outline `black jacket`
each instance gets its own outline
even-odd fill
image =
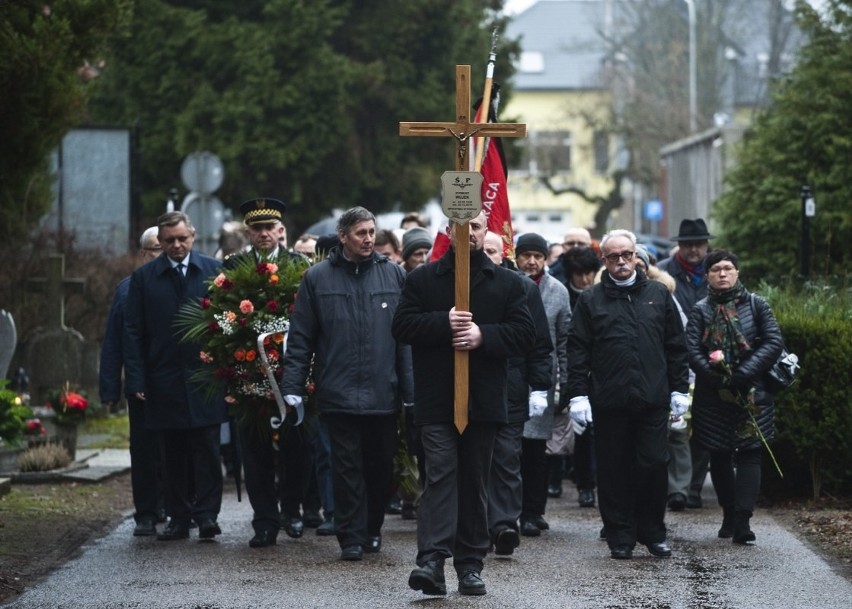
[[[553,344],[551,340],[547,317],[539,289],[535,282],[520,273],[526,294],[526,303],[535,326],[535,342],[531,350],[513,354],[509,360],[507,383],[508,399],[508,423],[521,422],[529,420],[529,391],[545,391],[551,388],[553,362],[552,358]]]
[[[471,257],[470,310],[483,335],[483,345],[469,353],[469,417],[470,421],[507,423],[507,395],[506,382],[508,358],[514,354],[527,352],[534,344],[535,330],[527,305],[522,279],[517,273],[497,267],[480,251],[472,251]],[[393,333],[397,340],[412,345],[415,386],[415,424],[452,423],[454,395],[454,352],[448,312],[455,304],[455,269],[454,252],[451,248],[440,260],[419,267],[407,275],[400,303],[393,321]]]
[[[754,434],[742,438],[736,431],[751,419],[743,406],[723,399],[719,391],[731,388],[723,384],[720,376],[710,364],[708,349],[701,344],[704,332],[712,317],[714,306],[705,298],[698,302],[691,312],[687,330],[687,342],[690,366],[697,373],[692,408],[693,434],[697,442],[711,450],[733,450],[739,448],[758,448],[763,444]],[[759,408],[756,418],[761,432],[768,441],[774,437],[774,410],[773,396],[764,388],[763,375],[774,364],[781,352],[783,344],[781,333],[770,307],[763,298],[746,293],[745,299],[737,304],[737,312],[745,337],[755,349],[733,369],[733,386],[744,393],[752,386],[756,387],[755,402]],[[752,298],[757,319],[752,313]]]
[[[671,391],[688,392],[688,369],[683,327],[674,300],[662,283],[651,281],[639,271],[633,286],[619,288],[605,271],[601,281],[579,295],[568,334],[568,375],[567,390],[570,397],[588,395],[593,411],[620,409],[646,409],[670,406]]]
[[[346,259],[338,248],[333,248],[327,259],[309,268],[302,278],[292,315],[283,365],[282,395],[302,395],[312,360],[317,402],[320,413],[335,413],[365,415],[383,415],[395,413],[403,401],[408,402],[412,396],[403,395],[405,388],[411,385],[404,380],[410,371],[405,362],[404,347],[396,342],[391,334],[391,322],[397,307],[405,275],[402,269],[377,253],[359,264]]]

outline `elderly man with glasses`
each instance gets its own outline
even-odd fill
[[[566,387],[570,400],[570,416],[579,425],[595,424],[599,504],[612,559],[630,559],[636,542],[643,544],[654,557],[668,557],[672,553],[666,542],[665,516],[667,493],[667,434],[669,418],[682,416],[688,407],[688,373],[684,332],[674,300],[664,285],[636,270],[636,236],[627,230],[614,230],[605,235],[601,243],[605,271],[599,283],[580,294],[574,309],[567,345],[568,376]]]

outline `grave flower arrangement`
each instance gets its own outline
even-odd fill
[[[200,301],[186,304],[178,314],[177,324],[183,335],[183,340],[197,342],[200,346],[198,356],[203,364],[192,380],[205,384],[212,393],[223,391],[231,413],[242,422],[248,420],[258,423],[264,419],[268,428],[269,417],[277,413],[270,376],[277,382],[282,376],[282,363],[289,323],[301,277],[310,264],[308,260],[280,256],[275,261],[266,259],[259,262],[251,255],[243,254],[230,259],[220,274],[208,281],[209,294]]]
[[[55,412],[55,422],[59,425],[78,425],[84,421],[89,404],[89,402],[84,392],[77,392],[71,391],[70,383],[66,382],[60,390],[49,393],[48,398],[47,406]]]
[[[26,420],[32,416],[32,411],[25,405],[20,397],[16,392],[6,388],[8,380],[0,378],[0,445],[17,446],[26,431]]]

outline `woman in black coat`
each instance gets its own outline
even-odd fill
[[[738,258],[731,251],[717,250],[706,256],[705,265],[709,285],[707,297],[698,302],[692,310],[687,328],[687,342],[690,367],[697,373],[693,402],[693,437],[711,453],[711,479],[723,512],[723,523],[717,535],[721,538],[733,538],[734,543],[746,544],[756,539],[748,524],[760,489],[762,438],[770,442],[774,436],[774,397],[766,390],[763,378],[781,353],[783,342],[775,317],[765,300],[748,292],[738,279]]]

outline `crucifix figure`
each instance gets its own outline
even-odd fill
[[[469,138],[502,137],[525,137],[527,125],[510,123],[476,123],[470,121],[470,65],[456,65],[456,122],[400,122],[400,136],[443,137],[454,137],[456,146],[455,171],[468,171]],[[455,284],[455,307],[457,311],[469,311],[470,251],[468,218],[448,216],[456,223],[454,248],[456,265]],[[469,372],[468,351],[455,351],[454,388],[454,423],[460,434],[468,424],[468,408]]]

